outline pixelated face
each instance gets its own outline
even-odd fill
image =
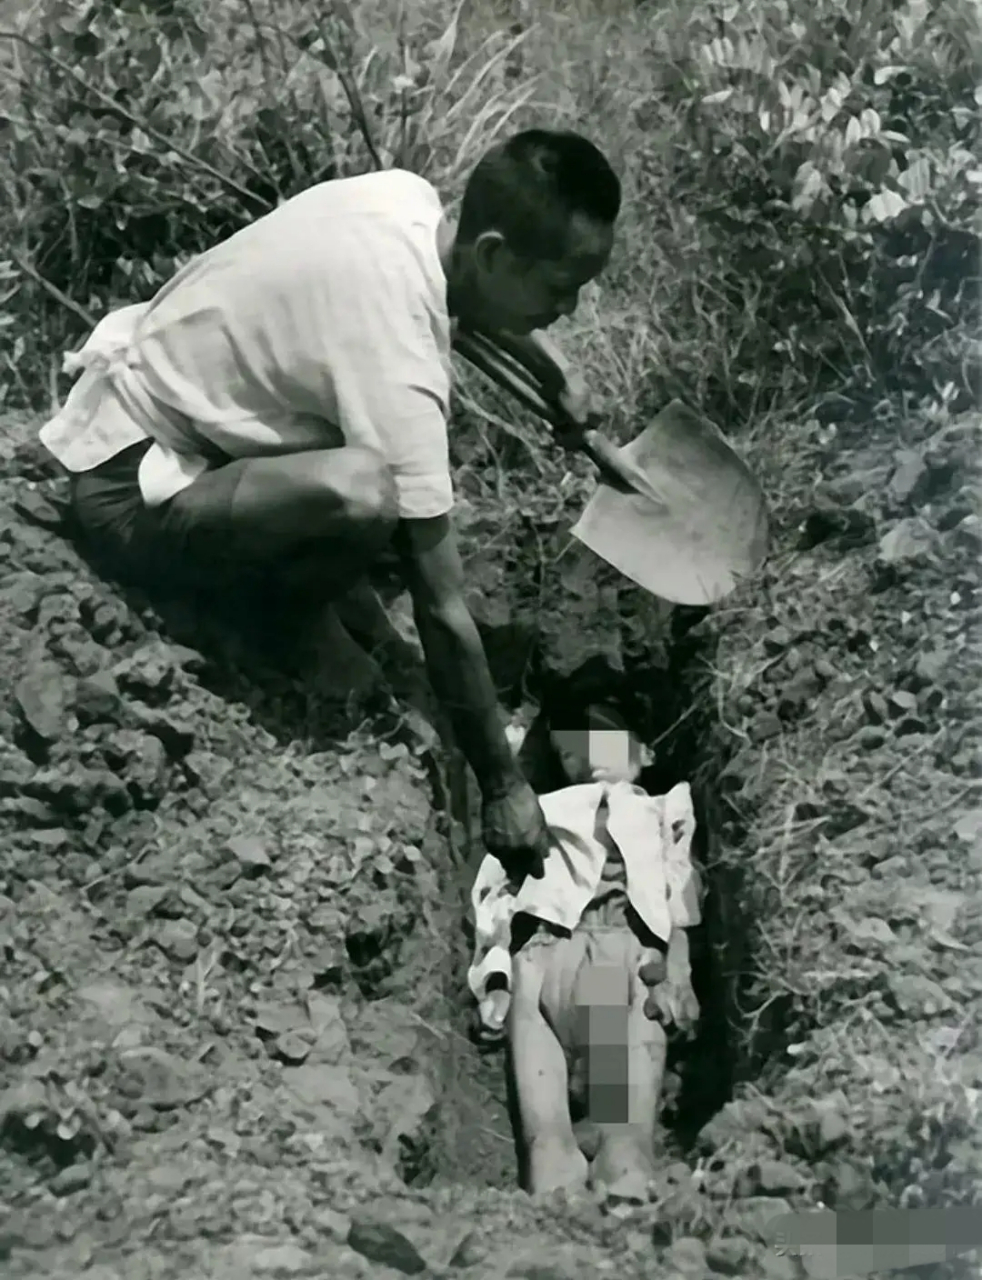
[[[545,329],[562,316],[570,316],[576,310],[581,289],[605,269],[612,250],[614,232],[612,226],[576,214],[571,220],[566,251],[561,257],[528,261],[515,254],[497,233],[491,232],[480,238],[475,246],[475,280],[482,315],[479,321],[487,328],[525,335],[534,330]]]
[[[619,728],[591,728],[583,730],[553,730],[550,735],[554,747],[559,757],[564,774],[572,785],[590,782],[634,781],[648,760],[641,744],[629,731]]]

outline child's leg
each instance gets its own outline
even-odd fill
[[[534,944],[514,956],[513,978],[514,984],[509,1015],[509,1036],[520,1118],[528,1154],[529,1190],[532,1194],[548,1193],[560,1188],[586,1185],[587,1162],[577,1143],[569,1111],[567,1062],[563,1046],[544,1016],[540,1004],[544,971],[555,944]]]
[[[664,1028],[644,1016],[645,987],[637,973],[641,949],[632,932],[627,928],[597,932],[593,962],[580,975],[578,1002],[589,1007],[589,1112],[599,1131],[600,1140],[591,1173],[593,1183],[604,1186],[609,1194],[620,1198],[645,1201],[654,1169],[654,1142],[665,1067],[666,1039]]]

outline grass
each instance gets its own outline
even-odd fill
[[[148,295],[186,257],[314,179],[400,162],[425,173],[453,205],[472,159],[503,132],[534,122],[580,129],[604,146],[625,182],[625,208],[613,263],[556,336],[581,361],[609,409],[611,433],[626,439],[669,397],[677,394],[731,431],[764,480],[775,517],[776,549],[763,580],[712,614],[715,657],[704,675],[703,787],[725,793],[715,870],[753,934],[729,974],[745,1098],[765,1098],[781,1124],[738,1127],[733,1160],[705,1177],[731,1187],[765,1148],[797,1155],[828,1202],[843,1166],[873,1170],[839,1205],[971,1200],[978,1161],[977,945],[964,899],[981,886],[951,838],[952,815],[978,801],[954,728],[979,711],[969,650],[954,640],[979,620],[967,581],[972,552],[950,548],[876,594],[877,548],[798,550],[798,521],[852,470],[873,467],[860,507],[882,525],[899,517],[883,496],[896,447],[935,449],[954,431],[954,468],[970,468],[978,421],[978,315],[977,18],[970,5],[779,0],[696,8],[679,4],[447,4],[328,6],[319,18],[290,0],[177,1],[138,24],[95,2],[59,26],[53,0],[43,0],[23,19],[0,15],[27,34],[0,40],[0,53],[13,72],[4,92],[0,176],[12,199],[0,216],[0,332],[6,406],[42,410],[61,393],[55,355],[85,336],[80,314]],[[589,485],[586,469],[549,449],[541,430],[464,368],[453,440],[460,492],[476,513],[575,511]],[[965,672],[941,678],[942,708],[905,742],[889,725],[878,746],[862,746],[864,692],[891,688],[913,649],[949,644]],[[834,663],[799,712],[762,739],[758,724],[798,673],[788,651]],[[953,946],[936,941],[903,886],[908,880],[928,902],[931,888],[961,895]],[[807,1137],[811,1104],[840,1094],[850,1135],[829,1153]],[[828,836],[828,822],[850,803],[867,815],[855,831]],[[907,970],[923,982],[904,1008],[890,976]],[[858,649],[835,625],[842,619],[878,642]],[[894,939],[866,935],[856,922],[887,919]],[[907,862],[880,874],[891,839]],[[797,638],[774,651],[764,641],[780,627]],[[954,995],[932,1012],[930,984]]]

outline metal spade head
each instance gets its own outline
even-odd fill
[[[765,500],[757,480],[714,424],[675,400],[663,409],[642,433],[618,452],[634,471],[643,475],[657,500],[639,493],[625,493],[601,482],[572,531],[578,540],[649,592],[675,604],[708,605],[721,600],[760,567],[768,551],[768,524]]]

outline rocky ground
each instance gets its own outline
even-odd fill
[[[503,689],[513,698],[593,652],[626,669],[658,746],[657,783],[692,777],[698,792],[712,892],[697,974],[707,1018],[700,1042],[675,1056],[662,1177],[654,1204],[624,1215],[587,1200],[534,1205],[515,1186],[515,1164],[500,1057],[481,1057],[468,1040],[461,905],[469,828],[446,813],[454,782],[425,737],[373,697],[339,708],[304,696],[288,679],[229,664],[229,650],[101,582],[72,549],[25,423],[6,423],[0,493],[0,1265],[12,1279],[148,1280],[450,1275],[538,1280],[729,1275],[794,1280],[802,1264],[774,1247],[773,1219],[788,1207],[865,1207],[972,1200],[980,1161],[978,1020],[982,979],[982,802],[979,796],[978,517],[975,511],[978,421],[920,418],[915,428],[887,421],[861,433],[813,422],[797,435],[781,469],[759,454],[777,514],[777,555],[760,590],[706,618],[674,616],[561,549],[561,513],[526,512],[505,546],[473,503],[463,510],[474,594]]]

